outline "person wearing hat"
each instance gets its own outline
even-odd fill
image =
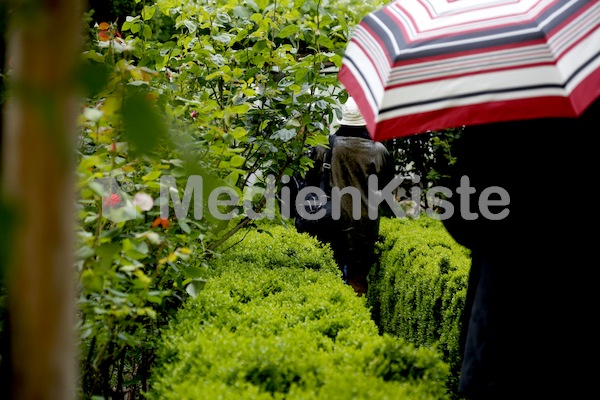
[[[376,261],[375,244],[379,236],[380,212],[375,219],[369,219],[369,191],[368,184],[369,176],[374,175],[378,177],[378,191],[386,186],[394,177],[394,169],[392,155],[383,144],[372,140],[367,130],[365,121],[353,99],[349,97],[346,103],[342,105],[342,117],[339,128],[334,135],[331,160],[330,186],[334,189],[356,188],[360,194],[360,198],[354,199],[351,195],[345,194],[341,196],[341,216],[336,226],[336,231],[329,241],[337,263],[343,274],[344,281],[352,286],[359,296],[365,294],[368,286],[367,277],[372,265]],[[315,167],[307,173],[307,181],[318,182],[326,150],[322,145],[312,149],[310,157],[314,160]],[[360,208],[360,219],[353,219],[353,208]]]

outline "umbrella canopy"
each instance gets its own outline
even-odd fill
[[[566,1],[530,0],[396,0],[364,17],[353,33],[347,46],[338,78],[357,103],[367,123],[368,130],[374,140],[383,140],[458,126],[547,117],[578,117],[600,94],[600,0]]]

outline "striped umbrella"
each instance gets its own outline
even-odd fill
[[[379,141],[458,126],[526,119],[553,117],[578,117],[600,94],[600,0],[562,1],[540,0],[396,0],[367,15],[356,27],[347,46],[338,78],[357,103],[366,120],[372,138]]]

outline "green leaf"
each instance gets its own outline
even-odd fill
[[[145,5],[142,12],[142,16],[144,20],[149,20],[154,16],[156,9],[156,5],[149,6]]]
[[[197,26],[195,22],[188,20],[186,20],[182,22],[188,29],[190,33],[191,34],[195,33],[196,29],[197,31]]]
[[[152,30],[150,26],[146,24],[143,29],[143,37],[146,39],[151,39],[152,37]]]
[[[178,220],[178,224],[183,231],[187,234],[189,234],[191,233],[191,229],[189,225],[185,222],[181,220]]]
[[[152,279],[145,274],[143,270],[139,269],[138,269],[133,272],[133,274],[139,279],[139,283],[140,281],[142,287],[146,287],[150,285],[152,281]]]
[[[236,171],[232,172],[225,177],[225,181],[231,186],[233,186],[237,183],[240,176],[239,172],[234,172]]]
[[[235,127],[230,133],[234,138],[238,140],[244,137],[248,134],[247,130],[242,127]]]
[[[226,169],[230,167],[230,163],[227,161],[222,160],[222,161],[219,162],[218,167],[220,169]]]
[[[139,260],[146,257],[149,250],[147,244],[144,242],[139,242],[134,244],[131,239],[123,239],[122,243],[123,245],[123,254],[128,258],[134,260]]]
[[[296,81],[301,81],[307,74],[308,73],[308,69],[306,68],[300,68],[296,71],[295,76]]]
[[[199,292],[203,289],[206,283],[206,281],[202,279],[195,279],[186,286],[186,291],[191,297],[195,298]]]
[[[153,181],[146,183],[146,187],[150,189],[155,189],[160,190],[161,187],[159,182]],[[174,174],[173,174],[174,176],[176,175]]]
[[[260,10],[265,10],[268,5],[270,0],[256,0],[256,3]]]
[[[99,53],[95,51],[87,51],[82,53],[81,57],[85,60],[90,60],[95,61],[99,63],[103,63],[106,61],[104,55]]]
[[[329,37],[323,35],[319,35],[317,40],[319,44],[328,48],[329,49],[334,49],[335,46]]]
[[[202,268],[195,266],[189,266],[183,270],[183,273],[186,278],[201,278],[204,274],[204,272]]]
[[[130,264],[132,265],[124,265],[119,268],[119,271],[130,273],[140,268],[140,265],[136,265]]]
[[[88,246],[81,246],[75,253],[75,259],[78,260],[84,260],[94,255],[95,253],[94,249]]]
[[[98,255],[101,268],[105,268],[105,269],[112,265],[114,257],[121,251],[121,244],[117,243],[106,243],[96,248],[96,254]]]
[[[138,341],[135,336],[133,336],[130,334],[126,332],[120,332],[117,334],[117,338],[122,341],[124,341],[128,343],[137,343]]]
[[[230,165],[233,167],[239,167],[243,166],[246,160],[246,158],[242,156],[238,155],[234,155],[230,160]]]
[[[108,81],[111,71],[110,67],[105,63],[87,62],[82,64],[78,73],[78,77],[82,88],[86,97],[93,97],[99,93],[100,91],[104,89]]]
[[[278,33],[277,37],[281,38],[285,38],[290,36],[298,32],[300,28],[296,25],[289,25],[285,27]]]
[[[86,270],[82,272],[81,278],[81,282],[83,286],[87,291],[92,292],[98,292],[102,291],[103,287],[104,281],[101,274],[95,274],[93,270]]]
[[[232,36],[228,34],[224,33],[221,34],[213,36],[213,39],[224,44],[228,44],[231,42],[232,38]]]
[[[161,12],[166,15],[169,15],[170,10],[176,7],[181,4],[180,0],[162,0],[157,2],[157,4]]]
[[[273,133],[273,134],[270,139],[279,139],[285,142],[286,142],[295,137],[296,135],[296,130],[294,129],[287,129],[283,128]]]
[[[226,12],[218,11],[216,17],[219,22],[225,24],[227,24],[231,22],[231,17]]]
[[[263,17],[263,15],[259,13],[256,13],[251,16],[250,20],[256,23],[260,23],[262,21]]]
[[[246,103],[231,107],[231,111],[234,113],[241,114],[245,114],[250,109],[250,105]]]
[[[134,243],[134,248],[139,252],[144,255],[148,254],[149,249],[147,244],[145,241],[142,241]]]
[[[233,8],[233,15],[241,19],[249,19],[253,12],[246,7],[242,6],[237,6]]]
[[[155,170],[156,171],[152,171],[141,178],[143,179],[141,180],[148,181],[154,181],[158,178],[160,177],[162,172],[158,170],[159,171]]]
[[[157,296],[150,296],[150,294],[147,298],[148,301],[152,303],[159,304],[159,306],[162,302],[162,298]]]
[[[246,0],[245,3],[252,8],[253,11],[256,12],[260,11],[259,7],[258,6],[254,0]]]
[[[137,92],[125,98],[122,111],[124,126],[124,132],[126,136],[131,142],[135,150],[145,154],[155,149],[161,139],[167,137],[167,129],[164,122],[148,99],[144,95],[142,92]]]

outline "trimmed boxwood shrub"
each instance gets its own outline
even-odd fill
[[[269,233],[251,232],[233,249],[212,262],[204,289],[188,301],[164,332],[156,366],[153,370],[152,389],[148,395],[149,399],[426,399],[445,399],[449,367],[434,348],[418,347],[390,335],[380,335],[367,307],[365,297],[358,298],[351,288],[343,283],[329,248],[306,236],[280,226],[268,227]]]
[[[385,218],[381,220],[381,242],[377,244],[381,262],[370,273],[369,303],[373,310],[373,316],[381,332],[400,337],[417,346],[436,346],[443,355],[443,360],[450,364],[452,374],[449,387],[456,388],[461,363],[459,344],[461,324],[461,314],[464,307],[469,270],[471,261],[469,250],[456,242],[447,231],[441,221],[422,215],[419,219],[404,218],[400,219]]]

